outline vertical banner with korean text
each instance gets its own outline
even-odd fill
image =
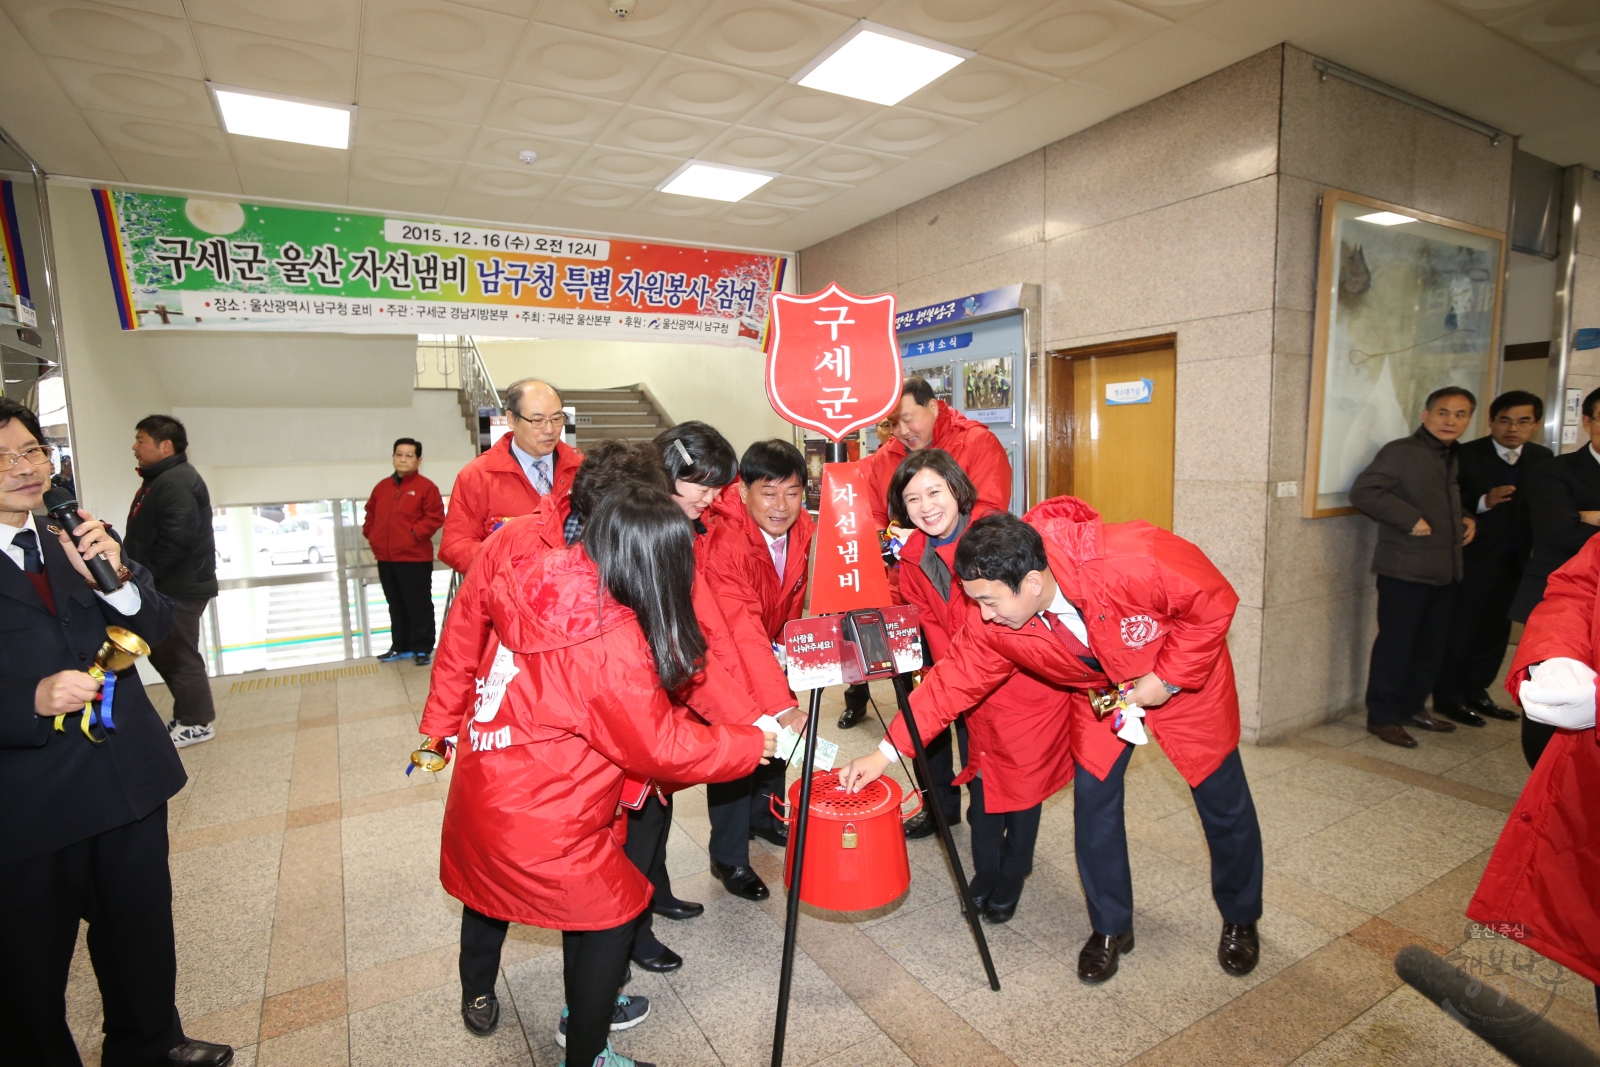
[[[843,612],[857,609],[889,607],[892,603],[877,532],[868,500],[866,482],[857,463],[832,463],[825,465],[810,606],[812,614]]]
[[[449,333],[705,343],[759,349],[765,344],[771,295],[781,284],[785,261],[781,256],[427,221],[380,215],[97,188],[93,191],[123,329],[258,329],[402,333]]]

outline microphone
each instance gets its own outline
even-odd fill
[[[79,538],[72,532],[84,521],[77,515],[78,503],[70,491],[56,486],[44,493],[44,502],[51,518],[65,530],[76,546]],[[87,568],[103,593],[115,592],[122,584],[115,570],[103,555],[85,560]]]

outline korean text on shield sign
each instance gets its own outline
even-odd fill
[[[853,485],[847,482],[833,487],[832,502],[836,509],[835,525],[842,539],[837,548],[846,569],[840,573],[840,586],[860,592],[859,547],[859,530],[863,527],[856,509],[857,494]],[[872,526],[869,521],[864,528],[871,530]]]
[[[836,381],[849,383],[851,374],[849,345],[836,345],[836,347],[823,350],[814,371],[831,371]],[[822,387],[821,391],[826,394],[840,394],[835,397],[819,400],[819,405],[824,409],[824,417],[832,421],[844,421],[851,417],[843,412],[844,406],[858,404],[858,399],[851,396],[851,388],[847,385],[837,387]],[[855,321],[845,317],[851,310],[847,307],[818,307],[820,312],[837,312],[838,319],[813,320],[816,325],[829,327],[832,341],[838,342],[838,328],[842,325],[853,325]]]

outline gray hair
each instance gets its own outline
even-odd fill
[[[535,378],[525,378],[516,381],[507,387],[505,395],[505,410],[507,414],[514,414],[521,415],[520,402],[524,394],[533,387],[542,386],[548,389],[557,396],[558,402],[564,406],[564,401],[558,389],[543,380]]]

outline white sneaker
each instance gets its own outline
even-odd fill
[[[168,723],[169,734],[176,748],[180,749],[214,739],[214,729],[211,724],[195,725],[182,725],[175,720]]]

